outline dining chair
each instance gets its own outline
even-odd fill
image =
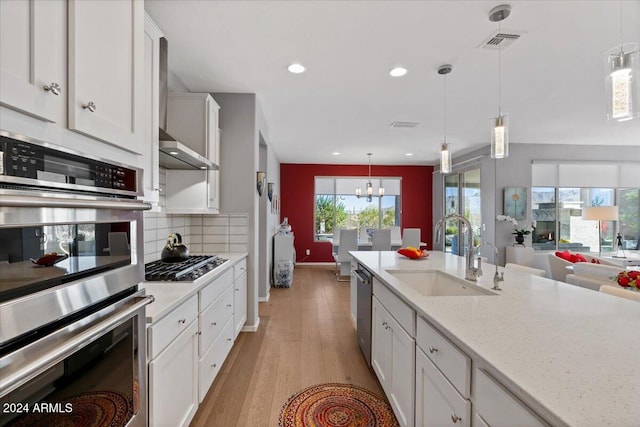
[[[601,292],[640,302],[640,292],[630,290],[622,289],[618,287],[610,285],[602,285],[599,290]]]
[[[402,239],[401,234],[401,230],[400,226],[389,226],[391,227],[387,227],[391,232],[391,241],[394,242],[400,242]]]
[[[374,232],[371,250],[374,251],[389,251],[391,248],[391,229],[376,229]]]
[[[365,226],[360,227],[359,240],[362,243],[369,242],[369,236],[367,232],[367,227]]]
[[[566,282],[566,276],[571,272],[565,267],[574,265],[571,262],[563,259],[555,255],[555,253],[549,253],[548,256],[549,269],[550,273],[550,278],[557,281]]]
[[[406,248],[407,247],[412,247],[419,248],[421,239],[421,232],[420,228],[404,228],[402,235],[402,246]]]
[[[340,243],[337,254],[334,255],[334,259],[336,264],[336,271],[337,281],[343,282],[350,281],[350,277],[345,280],[340,278],[344,276],[350,276],[351,254],[350,256],[349,251],[356,251],[358,248],[358,240],[357,242],[358,232],[354,229],[344,229],[340,231]]]

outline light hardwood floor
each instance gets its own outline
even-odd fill
[[[259,304],[260,326],[256,333],[241,333],[210,390],[191,423],[192,427],[263,427],[274,427],[278,425],[278,417],[282,406],[290,396],[304,387],[325,382],[349,383],[361,386],[383,396],[379,383],[368,366],[358,347],[355,328],[350,313],[349,282],[336,282],[332,268],[323,266],[302,266],[298,264],[295,268],[292,288],[272,288],[270,302]]]

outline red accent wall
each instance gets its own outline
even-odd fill
[[[356,176],[363,177],[363,171],[367,167],[362,165],[287,164],[282,162],[280,170],[281,204],[280,222],[287,216],[295,236],[295,246],[297,253],[297,262],[333,262],[331,243],[326,242],[315,242],[314,237],[314,177],[319,176],[335,177]],[[433,166],[385,166],[375,165],[375,177],[401,177],[402,228],[421,228],[421,241],[427,243],[427,248],[432,248],[432,180]],[[306,258],[305,249],[311,249],[311,255]]]

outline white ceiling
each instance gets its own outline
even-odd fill
[[[447,78],[447,138],[454,155],[489,144],[489,121],[498,111],[498,51],[478,48],[499,26],[488,20],[488,13],[499,1],[199,1],[145,0],[145,8],[169,40],[169,67],[191,91],[256,93],[268,125],[267,139],[282,163],[368,163],[366,152],[373,152],[372,164],[436,164],[444,132],[444,78],[436,73],[438,66],[449,62],[454,68]],[[640,119],[626,122],[606,122],[604,97],[605,51],[620,43],[621,4],[623,42],[640,42],[640,0],[570,1],[510,1],[512,13],[501,25],[503,31],[526,31],[520,39],[502,51],[502,111],[509,114],[511,143],[610,145],[640,146]],[[392,121],[417,121],[420,125],[413,129],[389,128]],[[388,71],[399,64],[409,69],[406,77],[390,78]],[[298,61],[307,67],[305,74],[289,74],[287,65]]]

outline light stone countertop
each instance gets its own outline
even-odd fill
[[[350,253],[394,292],[470,356],[531,408],[553,426],[597,427],[601,426],[640,427],[640,303],[544,278],[513,272],[505,273],[498,296],[425,296],[391,276],[386,270],[428,271],[439,270],[464,279],[465,258],[433,251],[427,259],[410,260],[394,252],[356,252]],[[491,289],[495,265],[482,263],[484,274],[476,284],[486,289]]]
[[[217,277],[223,274],[240,261],[249,255],[246,253],[221,253],[217,255],[224,259],[228,259],[228,261],[192,282],[169,281],[153,282],[142,282],[139,287],[145,289],[147,295],[154,295],[155,301],[147,306],[146,311],[146,323],[153,323],[159,320],[191,297]]]

